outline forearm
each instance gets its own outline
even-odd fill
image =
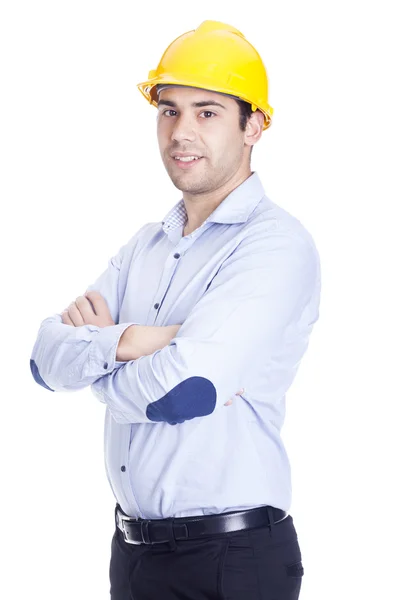
[[[134,323],[126,323],[103,327],[87,324],[83,326],[75,327],[62,323],[61,316],[58,313],[43,320],[40,326],[30,359],[30,366],[32,375],[36,382],[47,389],[54,391],[72,391],[81,389],[90,385],[100,377],[114,369],[113,365],[116,347],[121,336],[126,328],[131,327]]]
[[[161,349],[168,345],[175,336],[181,325],[159,326],[150,326],[134,325],[127,328],[122,335],[117,348],[116,361],[125,361],[136,360],[142,356],[151,355],[157,350]]]

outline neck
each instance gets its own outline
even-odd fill
[[[237,173],[230,179],[214,190],[201,194],[197,194],[183,193],[183,198],[188,218],[184,228],[184,235],[187,235],[199,227],[229,194],[253,174],[249,166],[245,172]]]

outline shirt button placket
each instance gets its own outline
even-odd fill
[[[123,438],[121,441],[120,471],[121,475],[120,480],[122,489],[126,499],[129,509],[137,512],[139,516],[142,516],[142,512],[136,499],[134,491],[132,487],[127,466],[129,465],[129,452],[130,432],[130,428],[124,428]]]

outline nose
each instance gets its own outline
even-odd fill
[[[196,138],[195,124],[192,117],[190,115],[186,115],[181,114],[176,120],[172,132],[171,136],[172,140],[179,142],[186,141],[193,142]]]

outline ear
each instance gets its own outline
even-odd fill
[[[246,129],[244,133],[245,138],[244,141],[246,145],[252,146],[257,143],[261,136],[263,131],[264,117],[263,113],[259,110],[255,110],[250,117],[246,125]]]

